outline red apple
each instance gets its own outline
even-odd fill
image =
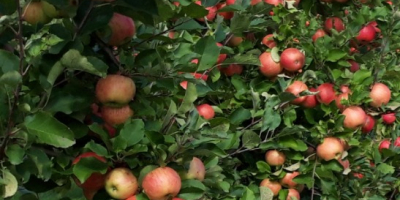
[[[271,48],[271,49],[277,45],[275,41],[274,42],[274,38],[273,34],[267,34],[264,38],[263,36],[262,43],[263,44],[269,48]]]
[[[187,178],[190,179],[196,179],[202,181],[204,180],[206,172],[205,167],[203,163],[199,158],[195,157],[194,156],[192,160],[190,163],[189,170],[187,174]]]
[[[235,12],[218,12],[217,14],[221,16],[226,20],[230,20],[233,17],[234,13]],[[219,10],[223,8],[227,5],[230,5],[226,3],[220,3],[218,4],[217,5],[217,10]]]
[[[396,116],[395,113],[385,113],[387,114],[383,114],[382,117],[383,123],[389,125],[393,124],[396,120]]]
[[[274,77],[281,73],[283,69],[280,64],[279,62],[275,62],[272,58],[272,56],[270,52],[265,52],[261,54],[259,58],[260,62],[261,62],[260,71],[264,76],[269,77]]]
[[[228,5],[232,5],[235,4],[236,0],[226,0],[226,4]]]
[[[260,187],[265,187],[269,188],[272,192],[274,196],[278,196],[279,192],[282,188],[282,187],[279,183],[275,181],[270,181],[269,179],[265,179],[260,183]]]
[[[355,61],[353,60],[349,60],[347,61],[351,64],[350,69],[350,71],[354,73],[355,72],[359,70],[360,68],[359,64]]]
[[[348,93],[343,93],[338,95],[337,95],[335,100],[336,106],[337,106],[339,110],[343,111],[347,106],[343,105],[341,102],[341,100],[348,100]]]
[[[98,101],[104,104],[126,104],[133,99],[136,93],[136,87],[134,82],[131,78],[120,75],[108,75],[104,78],[100,79],[97,83],[95,91]]]
[[[160,167],[145,175],[145,176],[142,182],[142,187],[144,192],[150,200],[166,200],[172,197],[177,196],[181,188],[181,179],[178,173],[173,169],[169,167]]]
[[[103,106],[101,109],[102,119],[103,117],[104,122],[112,126],[119,125],[125,123],[129,118],[133,116],[133,110],[129,107],[131,106],[127,105],[120,108],[118,108]]]
[[[279,151],[275,150],[270,150],[266,152],[265,157],[266,162],[271,166],[279,166],[283,165],[286,159],[286,158],[285,154]]]
[[[322,143],[318,145],[317,150],[317,156],[322,159],[326,161],[331,161],[329,160],[337,159],[337,160],[341,158],[343,151],[344,153],[344,148],[342,144],[338,138],[332,137],[327,137],[326,139],[325,137]]]
[[[228,43],[228,46],[235,47],[240,45],[244,40],[242,37],[234,36],[232,36]]]
[[[218,58],[217,63],[218,64],[222,63],[226,58],[227,56],[227,54],[220,54]],[[218,48],[219,47],[220,47],[224,46],[220,43],[217,43]]]
[[[93,195],[99,190],[104,187],[104,183],[106,175],[98,172],[94,172],[96,173],[93,173],[88,177],[84,183],[81,183],[76,177],[72,177],[77,185],[87,191],[89,197],[90,195],[89,194],[93,193]],[[105,163],[107,162],[106,159],[100,156],[93,152],[87,152],[80,155],[73,160],[72,165],[79,163],[79,161],[83,158],[93,157],[102,162]]]
[[[323,83],[325,84],[321,84],[317,89],[319,93],[315,96],[317,96],[317,100],[321,103],[325,104],[326,105],[330,104],[334,99],[335,101],[336,96],[334,88],[334,85],[330,83]]]
[[[202,80],[207,81],[208,77],[208,75],[201,73],[191,73],[191,75],[193,75],[195,79],[204,79]],[[187,86],[188,82],[186,81],[182,81],[180,84],[180,86],[186,90],[187,88]],[[194,59],[193,61],[192,59],[192,63],[198,64],[195,62],[198,62],[198,59]]]
[[[318,39],[325,36],[326,34],[326,32],[322,29],[318,29],[314,34],[312,37],[313,42],[314,42]]]
[[[300,193],[295,189],[290,189],[292,188],[288,189],[288,194],[286,200],[300,200]]]
[[[361,107],[357,106],[350,106],[344,110],[342,114],[345,116],[344,122],[343,123],[344,127],[351,129],[356,129],[364,124],[366,120],[367,116],[365,112]]]
[[[280,57],[280,63],[283,68],[290,72],[295,72],[299,70],[304,66],[305,62],[305,55],[299,50],[295,48],[286,48],[282,53]]]
[[[136,29],[134,21],[129,17],[118,13],[114,13],[112,18],[111,19],[108,24],[111,30],[111,35],[107,43],[108,45],[115,46],[119,46],[124,44],[128,42],[132,39],[136,32]],[[104,33],[100,32],[97,33],[102,38]]]
[[[87,200],[93,200],[93,199],[96,194],[98,190],[94,190],[84,189],[83,187],[83,194]]]
[[[305,84],[301,81],[295,81],[284,91],[291,93],[297,97],[297,98],[291,101],[292,104],[298,105],[305,101],[306,96],[304,96],[298,97],[301,92],[308,90],[308,88],[306,84]]]
[[[390,141],[389,139],[386,139],[382,141],[379,146],[379,150],[381,153],[382,149],[389,149],[390,147],[391,142]]]
[[[235,64],[231,64],[227,67],[218,66],[218,68],[221,72],[227,76],[234,76],[232,75],[236,74],[240,75],[242,73],[243,69],[242,65]]]
[[[289,172],[285,174],[285,175],[280,181],[281,185],[288,188],[295,188],[299,185],[297,183],[292,180],[301,173],[297,172],[296,170],[295,172],[289,173]]]
[[[132,196],[126,199],[127,200],[137,200],[136,195],[134,196]]]
[[[213,108],[208,104],[201,104],[196,107],[199,114],[201,116],[205,119],[208,120],[214,118],[215,114],[215,112]]]
[[[351,94],[352,93],[351,89],[347,86],[346,85],[342,85],[340,88],[340,91],[343,93],[347,93]]]
[[[367,115],[366,121],[365,122],[363,126],[362,127],[362,131],[363,133],[367,133],[371,132],[375,125],[375,120],[371,115]]]
[[[372,101],[370,104],[372,107],[376,107],[377,108],[387,104],[390,101],[391,97],[391,90],[385,84],[381,83],[375,83],[372,87],[370,94],[370,99],[371,97]]]
[[[396,147],[400,147],[400,137],[397,137],[394,143],[395,148]]]
[[[355,38],[360,42],[370,42],[374,40],[376,35],[376,31],[374,27],[370,25],[366,25],[360,30],[358,36]]]
[[[302,103],[302,106],[308,108],[313,108],[317,106],[318,104],[317,98],[316,95],[308,95]],[[312,92],[316,92],[319,91],[315,88],[310,88],[309,91]]]
[[[279,4],[283,5],[283,0],[264,0],[264,2],[271,5],[278,6]]]
[[[105,189],[108,194],[112,197],[116,199],[125,199],[135,194],[138,188],[138,184],[137,179],[128,168],[116,168],[109,172],[108,174],[105,181]]]
[[[331,30],[334,29],[338,32],[340,32],[344,30],[345,28],[343,21],[340,18],[336,17],[330,17],[326,19],[325,24],[325,31],[328,31],[326,32],[331,33]]]
[[[361,179],[365,176],[363,174],[359,173],[353,173],[353,176],[359,179]]]
[[[213,21],[215,19],[217,12],[217,7],[215,6],[209,6],[211,7],[207,7],[204,9],[208,10],[208,15],[207,13],[206,17],[208,21]],[[196,1],[195,3],[198,5],[202,5],[201,2],[202,1]],[[199,18],[196,20],[203,21],[204,21],[204,18]]]

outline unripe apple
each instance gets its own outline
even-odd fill
[[[342,113],[345,117],[343,124],[345,128],[354,129],[356,129],[364,124],[366,120],[367,116],[365,112],[361,107],[357,106],[351,106],[347,108]]]
[[[102,119],[103,117],[104,122],[112,126],[119,125],[125,123],[129,118],[133,116],[133,110],[129,107],[131,106],[127,105],[120,108],[118,108],[103,106],[101,109]]]
[[[215,114],[215,112],[213,108],[208,104],[200,104],[202,105],[198,105],[196,108],[200,116],[201,116],[205,119],[208,120],[214,118]]]
[[[95,92],[97,97],[98,101],[104,104],[119,104],[124,105],[133,99],[136,93],[136,86],[134,82],[131,78],[120,75],[108,75],[104,78],[100,79],[97,83]]]
[[[105,188],[108,194],[112,197],[116,199],[125,199],[135,194],[138,188],[138,184],[137,179],[128,168],[116,168],[109,172],[108,174],[105,181]]]
[[[265,187],[269,188],[272,192],[274,196],[278,196],[279,192],[282,188],[282,187],[279,182],[274,181],[270,181],[269,179],[265,179],[260,183],[260,187]]]
[[[263,44],[269,48],[271,48],[271,49],[277,45],[275,41],[274,42],[274,38],[273,34],[267,34],[264,38],[263,36],[262,43]]]
[[[181,179],[178,173],[173,169],[169,167],[160,167],[145,175],[145,176],[142,182],[142,187],[144,192],[150,200],[166,200],[172,197],[177,196],[181,188]]]
[[[280,57],[280,63],[283,68],[290,72],[295,72],[303,68],[303,67],[305,63],[305,55],[299,50],[295,48],[286,48],[282,53]]]
[[[389,149],[391,144],[390,140],[388,139],[386,139],[382,141],[379,146],[379,150],[381,153],[382,149]]]
[[[235,12],[218,12],[217,14],[221,16],[226,20],[230,20],[233,17],[234,13]],[[219,10],[223,8],[228,4],[226,3],[220,3],[216,5],[217,9],[218,10]]]
[[[221,72],[227,76],[234,76],[232,75],[236,74],[240,75],[242,73],[243,69],[242,65],[234,64],[230,64],[228,67],[218,66],[218,68]]]
[[[355,72],[359,70],[360,68],[359,64],[355,61],[353,60],[349,60],[347,61],[351,64],[350,69],[350,71],[354,73]]]
[[[208,14],[206,15],[207,21],[213,21],[215,19],[217,12],[217,7],[215,6],[209,6],[211,7],[207,7],[204,9],[208,10]],[[201,4],[202,6],[201,1],[197,1],[195,2],[196,4],[201,6]],[[197,20],[204,22],[204,18],[198,18]]]
[[[336,106],[337,106],[339,110],[343,111],[347,106],[343,105],[341,102],[341,100],[348,100],[348,93],[343,93],[338,95],[337,95],[335,100]]]
[[[344,30],[345,28],[343,21],[340,18],[336,17],[330,17],[326,19],[325,24],[325,31],[328,31],[326,32],[331,33],[331,30],[334,29],[338,32],[340,32]]]
[[[74,180],[77,185],[85,190],[86,190],[87,195],[90,196],[94,195],[97,191],[104,187],[104,183],[106,175],[98,172],[94,172],[96,173],[93,173],[88,177],[84,183],[81,183],[74,175]],[[83,158],[93,157],[102,162],[105,163],[107,162],[106,159],[100,156],[93,152],[87,152],[80,155],[73,160],[72,165],[79,163],[79,161]]]
[[[317,106],[318,104],[317,98],[316,95],[308,95],[302,103],[302,106],[308,108],[313,108]],[[309,91],[312,92],[316,92],[319,91],[315,88],[310,88]]]
[[[300,193],[295,189],[290,189],[292,188],[288,189],[288,194],[286,200],[300,200]]]
[[[305,101],[306,96],[304,96],[298,97],[301,92],[308,90],[308,88],[306,84],[305,84],[301,81],[295,81],[284,91],[291,93],[297,97],[297,98],[291,101],[292,104],[298,105]]]
[[[187,178],[190,179],[196,179],[202,181],[204,180],[206,172],[204,164],[199,158],[195,157],[194,156],[192,160],[190,163],[189,170],[187,174]]]
[[[224,62],[227,56],[227,54],[220,54],[217,61],[217,64],[221,64],[220,63]],[[224,46],[220,43],[217,43],[218,48],[219,47],[223,47]]]
[[[318,39],[325,36],[326,34],[326,32],[322,29],[318,29],[314,34],[312,37],[313,42],[314,42]]]
[[[363,126],[362,127],[362,131],[363,133],[367,133],[371,132],[375,125],[375,120],[371,115],[367,115],[366,120]]]
[[[286,157],[284,153],[276,150],[270,150],[266,152],[265,157],[266,162],[271,166],[280,166],[284,164],[286,159]]]
[[[260,55],[259,59],[261,63],[261,65],[259,69],[262,74],[267,77],[274,77],[281,73],[283,69],[280,63],[279,62],[275,62],[272,58],[272,56],[270,52],[265,52]]]
[[[242,37],[234,36],[232,36],[229,41],[228,44],[228,46],[235,47],[240,45],[244,40]]]
[[[315,96],[317,96],[317,100],[321,103],[326,105],[330,104],[334,99],[335,101],[336,96],[334,88],[334,85],[330,83],[322,83],[317,89],[319,93]]]
[[[396,116],[395,113],[385,113],[387,114],[383,114],[382,117],[383,123],[389,125],[393,124],[396,120]]]
[[[381,83],[375,83],[372,87],[370,94],[370,99],[371,97],[372,101],[370,104],[372,107],[376,107],[377,108],[387,104],[390,101],[391,97],[391,90],[385,84]]]
[[[366,25],[360,30],[358,36],[355,38],[360,42],[370,42],[374,40],[376,35],[376,31],[374,27],[370,25]]]
[[[332,137],[326,137],[328,138],[324,138],[322,143],[318,145],[317,150],[317,156],[322,159],[326,161],[329,161],[335,159],[340,159],[344,151],[344,148],[338,138]]]
[[[108,45],[115,46],[119,46],[124,44],[128,42],[132,39],[136,32],[136,29],[134,21],[129,17],[118,13],[114,13],[108,24],[111,30],[111,35],[107,43]],[[104,33],[98,32],[97,34],[101,37],[102,37]]]
[[[29,3],[24,6],[23,11],[22,17],[26,22],[32,25],[43,24],[49,23],[53,18],[54,13],[57,13],[55,7],[48,3],[44,1],[34,2],[36,1],[29,1]]]

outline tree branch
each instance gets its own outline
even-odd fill
[[[73,37],[73,41],[75,41],[75,40],[82,28],[86,21],[87,21],[88,17],[92,10],[94,6],[94,2],[96,1],[91,1],[89,8],[85,14],[85,15],[78,27],[76,28],[75,33]]]

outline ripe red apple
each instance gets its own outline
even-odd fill
[[[295,72],[299,70],[304,66],[305,62],[305,55],[299,50],[295,48],[286,48],[282,53],[280,57],[280,63],[283,68],[290,72]]]
[[[276,43],[274,40],[274,38],[273,34],[267,34],[264,38],[263,36],[262,43],[263,44],[267,46],[267,47],[273,49],[271,48],[276,47],[277,44]]]
[[[322,143],[318,145],[317,150],[317,156],[322,159],[326,161],[331,161],[329,160],[337,159],[337,160],[341,158],[343,151],[344,153],[344,148],[342,144],[339,140],[338,138],[332,137],[327,137],[326,139],[325,137]]]
[[[340,90],[342,93],[347,93],[351,94],[352,93],[351,89],[347,86],[345,85],[341,85]]]
[[[280,181],[281,185],[288,188],[295,188],[299,185],[297,183],[292,180],[301,173],[297,172],[296,170],[295,172],[289,173],[289,172],[285,174],[285,175]]]
[[[308,108],[313,108],[317,106],[318,104],[317,98],[316,95],[308,95],[302,103],[302,106]],[[315,88],[310,88],[309,91],[312,92],[316,92],[319,91]]]
[[[390,140],[388,139],[386,139],[382,141],[379,146],[379,150],[381,153],[382,149],[389,149],[391,144]]]
[[[355,72],[359,70],[360,68],[359,64],[355,61],[353,60],[349,60],[347,61],[351,64],[350,69],[350,71],[354,73]]]
[[[131,106],[127,105],[120,108],[118,108],[103,106],[101,109],[102,119],[103,117],[104,122],[112,126],[119,125],[125,123],[129,118],[133,116],[133,110],[129,107]]]
[[[228,5],[232,5],[235,4],[236,0],[226,0],[226,4]]]
[[[266,152],[265,157],[266,162],[271,166],[279,166],[283,165],[286,159],[286,158],[285,154],[279,151],[275,150],[270,150]]]
[[[279,62],[275,62],[272,58],[272,56],[270,52],[265,52],[261,54],[259,58],[260,62],[261,62],[260,71],[264,76],[269,77],[274,77],[281,73],[283,69],[280,64]]]
[[[367,115],[366,120],[363,126],[362,127],[362,131],[363,133],[367,133],[371,132],[375,125],[375,120],[371,115]]]
[[[201,116],[205,119],[208,120],[214,118],[215,114],[215,112],[213,108],[208,104],[201,104],[196,107],[199,114]]]
[[[111,30],[111,35],[107,43],[108,45],[115,46],[119,46],[124,44],[128,42],[132,39],[136,32],[136,29],[134,21],[129,17],[118,13],[114,13],[112,18],[111,19],[108,24]],[[96,33],[101,37],[103,37],[105,33],[100,32]]]
[[[220,54],[218,58],[217,63],[218,64],[222,63],[224,60],[225,62],[225,60],[227,56],[227,54]],[[218,48],[219,47],[223,47],[224,46],[220,43],[217,43]]]
[[[343,123],[344,127],[351,129],[356,129],[364,124],[366,120],[367,116],[365,112],[361,107],[357,106],[350,106],[344,110],[342,114],[345,116],[344,122]]]
[[[196,179],[202,181],[204,180],[206,172],[204,164],[199,158],[195,157],[194,156],[192,160],[190,163],[189,170],[187,174],[187,178],[190,179]]]
[[[104,104],[126,104],[133,99],[136,93],[136,87],[134,82],[131,78],[120,75],[108,75],[104,78],[100,79],[97,83],[95,91],[98,101]]]
[[[348,169],[350,167],[350,163],[349,160],[345,159],[347,160],[338,159],[339,163],[343,166],[344,169]]]
[[[336,17],[330,17],[326,19],[325,24],[325,31],[328,31],[326,32],[331,33],[331,30],[334,29],[338,32],[340,32],[344,30],[345,28],[343,21],[340,18]]]
[[[298,97],[301,92],[308,90],[308,88],[306,84],[305,84],[301,81],[295,81],[284,91],[291,93],[297,97],[297,98],[291,101],[292,104],[298,105],[305,101],[306,97],[307,96],[304,96]]]
[[[228,43],[228,46],[235,47],[240,45],[244,40],[242,37],[234,36],[232,36]]]
[[[181,179],[178,173],[173,169],[169,167],[160,167],[148,173],[144,178],[142,182],[142,187],[144,192],[150,200],[167,200],[167,198],[173,197],[177,196],[181,188]]]
[[[387,114],[383,114],[382,117],[383,123],[388,124],[386,125],[390,125],[392,124],[396,121],[396,117],[395,113],[385,113]]]
[[[297,199],[295,200],[300,200],[300,193],[295,189],[290,189],[292,188],[288,189],[288,194],[286,200],[292,200]]]
[[[282,188],[282,187],[279,182],[274,181],[270,181],[269,179],[265,179],[260,183],[260,187],[265,187],[269,188],[272,192],[274,196],[278,196],[279,192]]]
[[[361,179],[365,176],[363,174],[359,173],[353,173],[353,176],[359,179]]]
[[[234,13],[235,12],[218,12],[218,15],[222,16],[225,20],[229,20],[233,17]],[[220,3],[218,4],[217,5],[217,10],[219,10],[223,8],[227,5],[230,5],[226,3]]]
[[[322,83],[317,89],[319,93],[315,96],[317,96],[317,100],[321,103],[325,104],[326,105],[330,104],[334,99],[335,101],[336,96],[334,88],[334,85],[330,83]]]
[[[28,23],[32,25],[42,24],[46,24],[50,22],[53,18],[57,16],[58,14],[55,7],[47,2],[45,1],[40,1],[36,2],[34,1],[30,1],[24,6],[23,11],[22,18]]]
[[[207,21],[213,21],[215,19],[217,12],[217,7],[215,6],[209,6],[211,7],[207,7],[204,9],[208,10],[208,14],[206,15]],[[197,1],[195,2],[196,4],[201,6],[201,4],[202,6],[201,1]],[[204,18],[198,18],[197,20],[204,22]]]
[[[376,35],[376,31],[374,27],[375,26],[367,25],[360,30],[358,36],[355,38],[360,42],[370,42],[374,40]]]
[[[337,95],[335,100],[336,106],[337,106],[339,110],[343,111],[347,106],[343,105],[341,102],[341,100],[348,100],[348,95],[350,94],[346,93],[342,93],[342,94]]]
[[[395,148],[396,147],[400,147],[400,137],[397,137],[394,143]]]
[[[372,87],[370,94],[370,99],[371,97],[372,101],[370,104],[372,107],[376,107],[377,108],[387,104],[390,100],[391,96],[391,90],[385,84],[381,83],[375,83]]]
[[[271,5],[278,6],[279,4],[283,5],[283,0],[264,0],[264,2]]]
[[[312,37],[313,42],[314,42],[318,39],[325,36],[326,34],[326,32],[322,29],[318,29],[314,34]]]
[[[87,191],[88,195],[88,196],[92,196],[88,194],[95,193],[99,190],[104,187],[104,183],[106,175],[96,172],[90,175],[84,183],[81,183],[75,176],[74,179],[75,183],[80,187]],[[107,162],[106,159],[100,156],[93,152],[87,152],[80,155],[73,160],[72,165],[79,163],[79,161],[83,158],[93,157],[102,162],[105,163]]]
[[[138,188],[138,184],[137,179],[128,168],[116,168],[107,174],[107,176],[105,182],[105,189],[108,194],[112,197],[116,199],[125,199],[135,194]]]
[[[133,196],[129,197],[125,200],[137,200],[136,195]]]
[[[221,72],[227,76],[234,76],[232,75],[236,74],[240,75],[242,73],[243,69],[242,65],[234,64],[230,64],[228,67],[218,66],[218,68]]]

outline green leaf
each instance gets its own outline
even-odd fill
[[[273,200],[274,195],[272,191],[267,187],[261,186],[260,189],[260,200]]]
[[[246,109],[242,107],[240,107],[234,111],[229,117],[231,123],[234,124],[238,125],[247,120],[251,118],[251,114],[250,110]]]
[[[271,171],[271,167],[264,161],[259,161],[255,164],[257,165],[257,169],[262,173],[270,173]]]
[[[164,119],[161,130],[163,130],[170,124],[171,120],[177,113],[177,107],[174,101],[171,100],[169,108],[164,118]]]
[[[48,157],[44,152],[43,150],[35,148],[30,148],[26,153],[33,163],[36,168],[37,173],[37,177],[42,179],[46,181],[49,180],[52,174],[52,167],[53,165],[51,161]],[[30,163],[29,167],[32,169],[32,164]]]
[[[264,131],[269,130],[273,130],[277,128],[280,124],[282,120],[280,115],[279,112],[274,109],[274,105],[275,107],[279,102],[280,101],[278,97],[276,96],[274,96],[269,98],[266,104],[263,117],[262,128],[261,130]]]
[[[281,138],[279,141],[279,145],[286,148],[290,148],[296,151],[303,151],[307,150],[308,147],[307,146],[302,140],[300,140],[293,138],[285,137],[287,138]]]
[[[124,126],[120,132],[120,133],[113,141],[113,145],[115,150],[123,150],[134,145],[138,143],[143,139],[145,134],[144,125],[143,121],[139,119],[135,119],[128,123],[125,123]]]
[[[24,124],[29,134],[36,136],[38,140],[38,142],[43,143],[54,146],[54,147],[67,148],[75,144],[74,135],[72,131],[66,126],[48,113],[43,112],[39,112],[34,115],[26,117]]]
[[[0,76],[0,85],[7,85],[11,87],[15,87],[20,83],[22,83],[22,78],[21,74],[17,71],[9,71],[4,74]]]
[[[180,18],[175,24],[176,28],[175,26],[174,30],[197,30],[206,29],[206,27],[199,24],[199,23],[192,19],[188,18]]]
[[[2,50],[0,48],[0,68],[4,74],[5,73],[12,71],[19,71],[19,58],[15,55],[8,51]],[[1,5],[0,8],[1,10]]]
[[[204,7],[193,2],[187,6],[182,6],[182,11],[187,15],[192,18],[201,18],[207,15],[208,13],[208,12]]]
[[[193,102],[197,99],[197,93],[195,84],[188,82],[187,88],[186,91],[185,96],[181,105],[178,109],[178,114],[182,115],[189,111],[190,111],[193,106]]]
[[[389,165],[385,163],[381,163],[377,166],[377,170],[383,174],[393,174],[395,171],[394,166]]]
[[[102,174],[106,173],[108,168],[108,164],[101,161],[94,157],[84,157],[86,158],[81,158],[79,162],[73,166],[73,173],[78,179],[81,183],[85,182],[91,175],[93,173],[97,172]]]
[[[238,54],[230,58],[226,59],[223,63],[224,65],[233,64],[249,65],[260,66],[261,64],[259,58],[259,54],[252,54],[246,53],[248,54]]]
[[[356,71],[353,76],[353,83],[351,84],[358,85],[362,85],[363,83],[366,79],[371,77],[372,76],[372,72],[371,70],[361,69],[357,71]]]
[[[251,190],[247,187],[246,187],[245,191],[241,198],[239,199],[242,200],[252,200],[256,199],[256,198],[253,191]]]
[[[250,15],[248,14],[243,14],[235,13],[235,14],[231,20],[231,24],[230,29],[231,27],[231,32],[235,35],[241,35],[243,32],[247,30],[249,26],[251,21],[250,20]]]
[[[258,134],[250,130],[246,130],[243,135],[242,138],[242,144],[245,148],[250,149],[251,149],[259,145],[261,141],[261,140]]]
[[[18,145],[16,144],[10,144],[12,145],[8,145],[6,150],[5,152],[6,156],[7,154],[8,160],[12,165],[18,165],[22,163],[25,155],[25,150]]]
[[[86,22],[91,22],[89,23],[84,23],[80,31],[80,34],[85,35],[104,27],[107,27],[108,24],[113,15],[113,10],[111,6],[112,5],[105,5],[101,6],[97,6],[92,9],[86,19]],[[85,5],[80,5],[76,15],[74,19],[76,23],[80,24],[87,14],[90,1],[83,1],[83,4],[87,4]]]
[[[197,42],[194,48],[194,52],[195,52],[201,55],[198,65],[198,71],[201,71],[206,70],[212,67],[217,61],[218,57],[220,53],[220,49],[216,44],[216,42],[213,37],[209,36],[205,37],[204,37]]]
[[[205,185],[201,182],[202,181],[191,179],[187,179],[189,180],[183,180],[182,183],[182,189],[190,188],[194,189],[192,188],[198,189],[202,191],[205,191],[206,189]]]
[[[62,56],[61,60],[60,60],[62,65],[69,69],[85,71],[89,73],[103,77],[107,76],[107,71],[108,67],[104,62],[97,58],[93,57],[86,57],[82,56],[78,50],[72,49],[71,49]]]
[[[314,182],[314,180],[311,174],[299,174],[301,175],[297,175],[293,180],[294,181],[298,184],[303,184],[307,185],[308,188],[312,188],[312,186]]]
[[[336,62],[346,56],[348,53],[342,50],[338,49],[333,49],[331,50],[330,50],[328,55],[326,59],[328,61],[332,62]]]
[[[88,149],[93,152],[100,156],[104,157],[108,155],[107,149],[101,145],[96,143],[92,140],[90,142],[86,144],[84,148]]]
[[[130,5],[130,9],[131,8],[135,10],[142,11],[152,15],[156,15],[160,14],[158,12],[157,5],[155,1],[155,0],[137,1],[128,0],[124,0],[126,4]]]

